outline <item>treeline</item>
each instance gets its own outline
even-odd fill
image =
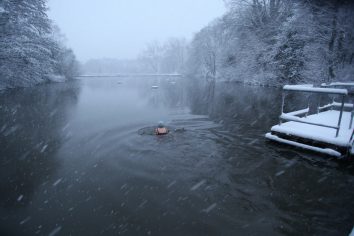
[[[82,64],[81,70],[84,75],[103,75],[124,74],[124,73],[131,74],[135,74],[139,73],[144,72],[144,69],[142,64],[136,59],[130,59],[132,60],[124,59],[107,58],[104,58],[100,59],[91,59],[86,62]]]
[[[45,0],[0,0],[0,88],[24,87],[49,81],[61,81],[72,78],[78,73],[78,63],[75,58],[73,51],[65,47],[61,36],[57,27],[53,26],[46,13],[47,9]]]
[[[92,59],[86,62],[82,67],[84,74],[105,74],[128,73],[144,73],[159,74],[184,73],[186,70],[186,65],[188,53],[188,44],[186,40],[182,38],[171,38],[163,43],[156,41],[148,43],[136,59],[127,60],[110,58],[96,59]]]
[[[354,4],[349,1],[338,0],[334,1],[280,0],[225,0],[228,10],[226,14],[213,22],[196,34],[190,46],[187,72],[191,75],[209,78],[258,84],[266,84],[271,85],[289,83],[293,84],[307,82],[316,83],[334,81],[354,81]]]

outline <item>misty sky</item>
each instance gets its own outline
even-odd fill
[[[74,50],[79,60],[85,61],[91,58],[134,58],[145,47],[146,43],[155,40],[162,42],[171,37],[185,37],[189,40],[200,29],[214,19],[222,15],[225,11],[223,0],[49,0],[49,17],[60,27],[62,32],[66,35],[68,46]]]

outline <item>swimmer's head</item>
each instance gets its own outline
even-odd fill
[[[159,121],[158,126],[159,128],[163,128],[164,126],[164,125],[163,121]]]

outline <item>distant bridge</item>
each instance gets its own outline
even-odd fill
[[[82,75],[76,76],[82,78],[99,77],[175,77],[173,78],[183,77],[183,75],[181,74],[149,74],[132,73],[128,74],[95,74],[97,75],[91,74]]]

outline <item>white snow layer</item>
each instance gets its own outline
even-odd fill
[[[289,115],[294,116],[301,115],[309,112],[309,108],[305,108],[305,109],[295,111],[287,113],[284,113],[285,115]]]
[[[354,236],[354,226],[353,228],[349,236]]]
[[[347,89],[328,88],[321,88],[315,87],[308,85],[285,85],[283,88],[284,90],[293,91],[312,92],[323,93],[338,94],[343,95],[347,95],[348,93]]]
[[[348,146],[350,141],[353,130],[353,128],[349,129],[349,126],[351,118],[351,112],[343,112],[342,120],[338,137],[336,137],[336,129],[329,128],[307,124],[295,122],[294,121],[286,122],[280,125],[276,125],[271,128],[271,131],[297,136],[299,137],[332,144],[339,146],[346,147]],[[336,127],[338,122],[339,116],[339,111],[327,111],[301,118],[299,117],[296,119],[303,121],[314,123],[324,124],[330,126]]]
[[[334,82],[330,83],[330,86],[354,86],[354,83],[352,82]],[[326,84],[321,84],[324,86],[326,86]]]
[[[50,81],[55,82],[63,82],[67,79],[63,76],[59,75],[49,75],[48,78]]]
[[[344,108],[347,108],[352,109],[354,105],[354,104],[350,103],[344,103]],[[336,107],[341,107],[342,105],[342,103],[333,102],[332,105]]]

